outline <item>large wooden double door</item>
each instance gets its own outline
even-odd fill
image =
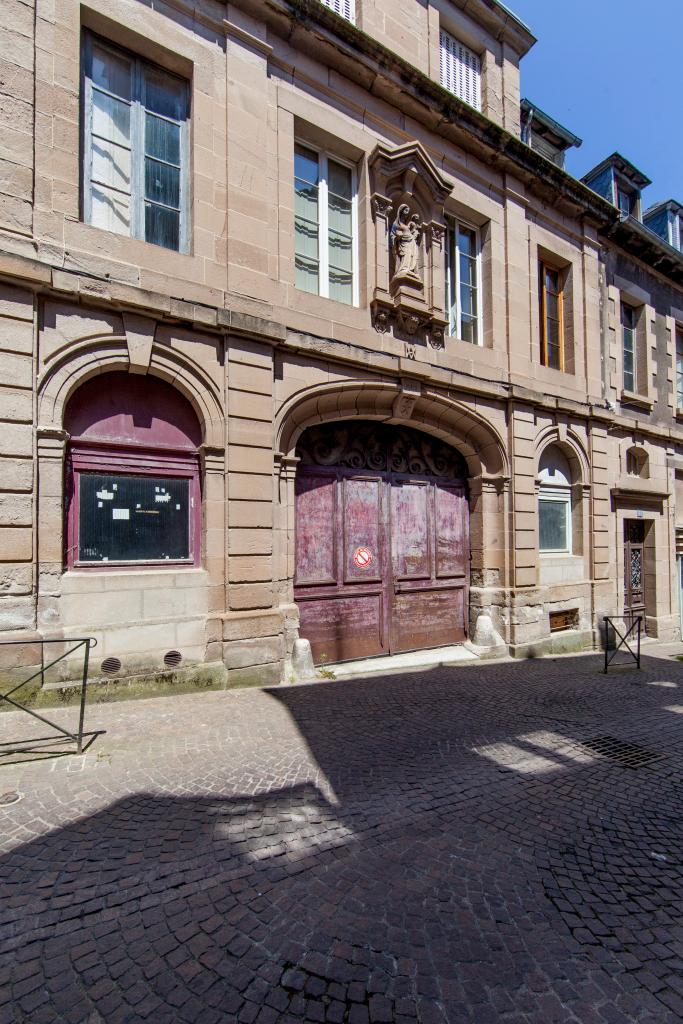
[[[428,436],[409,429],[359,422],[327,425],[306,430],[296,450],[300,460],[296,483],[296,558],[295,597],[300,611],[300,635],[310,641],[317,664],[445,645],[465,640],[468,605],[469,563],[468,509],[464,463],[458,452]]]

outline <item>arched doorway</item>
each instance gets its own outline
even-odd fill
[[[295,451],[299,461],[296,480],[296,569],[293,594],[299,608],[301,636],[310,640],[316,662],[329,662],[440,646],[464,640],[467,634],[469,571],[469,513],[466,489],[467,467],[461,455],[447,444],[414,429],[364,421],[348,421],[310,427],[301,435]]]

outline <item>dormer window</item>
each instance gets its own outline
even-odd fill
[[[583,183],[618,208],[623,218],[631,217],[641,220],[641,191],[652,182],[642,172],[618,153],[614,153],[592,169],[581,179]]]
[[[616,203],[621,214],[626,217],[631,216],[637,217],[638,193],[634,190],[630,188],[618,177],[615,182],[616,198]]]
[[[443,29],[440,33],[440,63],[441,85],[457,97],[477,110],[481,110],[481,59],[477,54]]]

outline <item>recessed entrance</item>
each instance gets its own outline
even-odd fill
[[[428,435],[412,429],[359,421],[308,428],[295,449],[300,460],[296,482],[296,568],[294,597],[299,607],[301,636],[310,640],[316,662],[332,662],[441,646],[462,641],[466,636],[469,576],[469,514],[465,481],[467,468],[459,452]]]

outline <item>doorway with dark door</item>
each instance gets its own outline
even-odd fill
[[[309,428],[301,437],[295,453],[300,460],[296,481],[296,570],[293,593],[300,613],[300,634],[311,642],[314,658],[318,664],[441,646],[463,641],[467,634],[469,574],[469,512],[466,487],[467,467],[461,455],[449,445],[414,429],[356,420]]]
[[[637,519],[624,519],[624,616],[630,624],[638,615],[642,616],[644,626],[645,612],[645,524],[643,520]]]

